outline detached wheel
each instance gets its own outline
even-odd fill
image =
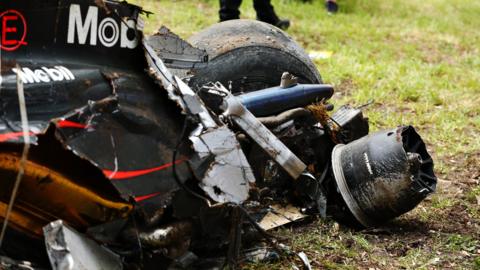
[[[251,20],[232,20],[216,24],[198,33],[190,38],[189,42],[196,47],[207,50],[209,57],[209,62],[206,67],[199,69],[194,69],[194,76],[190,82],[191,86],[195,88],[199,87],[206,83],[219,81],[227,87],[231,81],[233,93],[248,92],[279,85],[282,73],[287,71],[298,77],[300,83],[321,83],[321,78],[315,66],[301,47],[281,30],[269,24]]]

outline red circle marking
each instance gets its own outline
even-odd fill
[[[19,40],[18,40],[17,44],[11,47],[6,47],[0,42],[0,48],[6,51],[14,51],[18,49],[21,46],[26,44],[25,41],[27,30],[27,26],[26,21],[23,15],[19,12],[15,10],[8,10],[0,14],[0,20],[3,16],[14,13],[12,14],[18,15],[23,24],[24,29],[23,30],[23,35],[21,39]]]

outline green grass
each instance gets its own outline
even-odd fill
[[[388,128],[403,124],[412,124],[418,128],[435,159],[437,176],[451,185],[439,187],[439,192],[419,207],[390,226],[411,229],[410,234],[400,231],[386,236],[365,234],[347,228],[332,232],[337,225],[330,221],[318,221],[308,225],[308,229],[281,229],[276,233],[290,236],[290,245],[297,250],[305,250],[314,261],[315,268],[330,269],[367,269],[371,267],[381,269],[480,269],[480,214],[476,196],[480,196],[478,185],[480,170],[480,0],[339,0],[340,12],[333,16],[327,15],[321,0],[313,0],[310,4],[292,0],[272,0],[280,16],[291,19],[292,25],[288,32],[308,51],[333,51],[331,58],[315,62],[325,82],[335,85],[336,92],[333,102],[337,105],[346,104],[361,105],[373,100],[373,104],[365,110],[373,130]],[[146,20],[146,33],[153,33],[161,24],[165,25],[184,38],[218,21],[218,0],[163,0],[130,0],[155,13]],[[252,269],[290,269],[290,263],[284,260],[275,264],[245,266]],[[255,19],[255,14],[250,1],[244,1],[241,17]],[[451,192],[452,185],[461,192]]]
[[[386,128],[402,124],[412,124],[427,132],[421,133],[439,156],[453,156],[472,153],[474,149],[480,149],[480,112],[480,32],[477,28],[480,23],[480,2],[463,0],[430,0],[426,1],[404,0],[360,0],[340,1],[341,13],[330,17],[324,10],[322,2],[318,0],[311,3],[283,0],[274,2],[279,14],[292,20],[293,25],[288,32],[308,50],[333,51],[330,59],[315,61],[325,81],[337,87],[336,104],[350,103],[358,105],[374,100],[374,104],[367,112],[375,129]],[[154,12],[146,21],[146,33],[153,33],[161,24],[165,25],[184,38],[218,21],[218,1],[166,1],[136,0],[131,2],[141,5],[147,10]],[[249,0],[242,5],[242,17],[252,19],[256,16]],[[440,160],[439,167],[444,172],[444,164]]]

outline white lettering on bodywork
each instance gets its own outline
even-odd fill
[[[98,7],[90,6],[88,10],[87,15],[83,23],[82,20],[80,5],[76,4],[72,4],[70,7],[69,23],[68,28],[68,33],[67,42],[71,44],[75,43],[75,33],[77,33],[78,39],[79,44],[86,44],[87,35],[90,33],[90,45],[96,45],[97,34],[98,16]]]
[[[25,67],[20,70],[16,68],[12,68],[12,71],[19,76],[24,84],[39,83],[43,82],[46,83],[53,81],[67,81],[74,80],[75,78],[72,72],[68,68],[61,66],[55,66],[54,68],[40,67],[42,68],[32,70],[32,69]]]
[[[133,39],[129,39],[128,36],[128,32],[129,28],[134,30],[136,26],[136,22],[133,20],[127,20],[126,23],[122,23],[121,32],[121,47],[123,48],[127,48],[132,49],[136,48],[138,44],[138,40],[136,36],[133,37]]]
[[[87,37],[90,37],[88,45],[95,46],[97,45],[97,37],[101,44],[106,47],[112,47],[120,43],[120,48],[126,48],[133,49],[137,47],[138,43],[137,35],[132,35],[131,40],[128,36],[128,30],[136,31],[136,21],[131,19],[126,20],[122,22],[118,22],[114,19],[110,17],[105,18],[99,22],[98,11],[98,7],[90,5],[84,20],[82,17],[80,5],[76,4],[72,4],[70,7],[68,30],[67,39],[67,43],[72,44],[77,43],[84,46],[87,42]]]

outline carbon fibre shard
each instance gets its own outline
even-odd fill
[[[123,269],[122,263],[120,257],[109,250],[97,244],[92,240],[80,234],[66,225],[61,220],[57,220],[44,227],[45,242],[51,265],[54,270],[60,270],[79,269],[88,270],[105,269],[118,270]]]
[[[302,213],[298,208],[291,205],[282,206],[280,205],[273,205],[269,207],[268,212],[258,223],[263,229],[268,230],[290,223],[290,222],[302,219],[306,217],[306,215]]]

